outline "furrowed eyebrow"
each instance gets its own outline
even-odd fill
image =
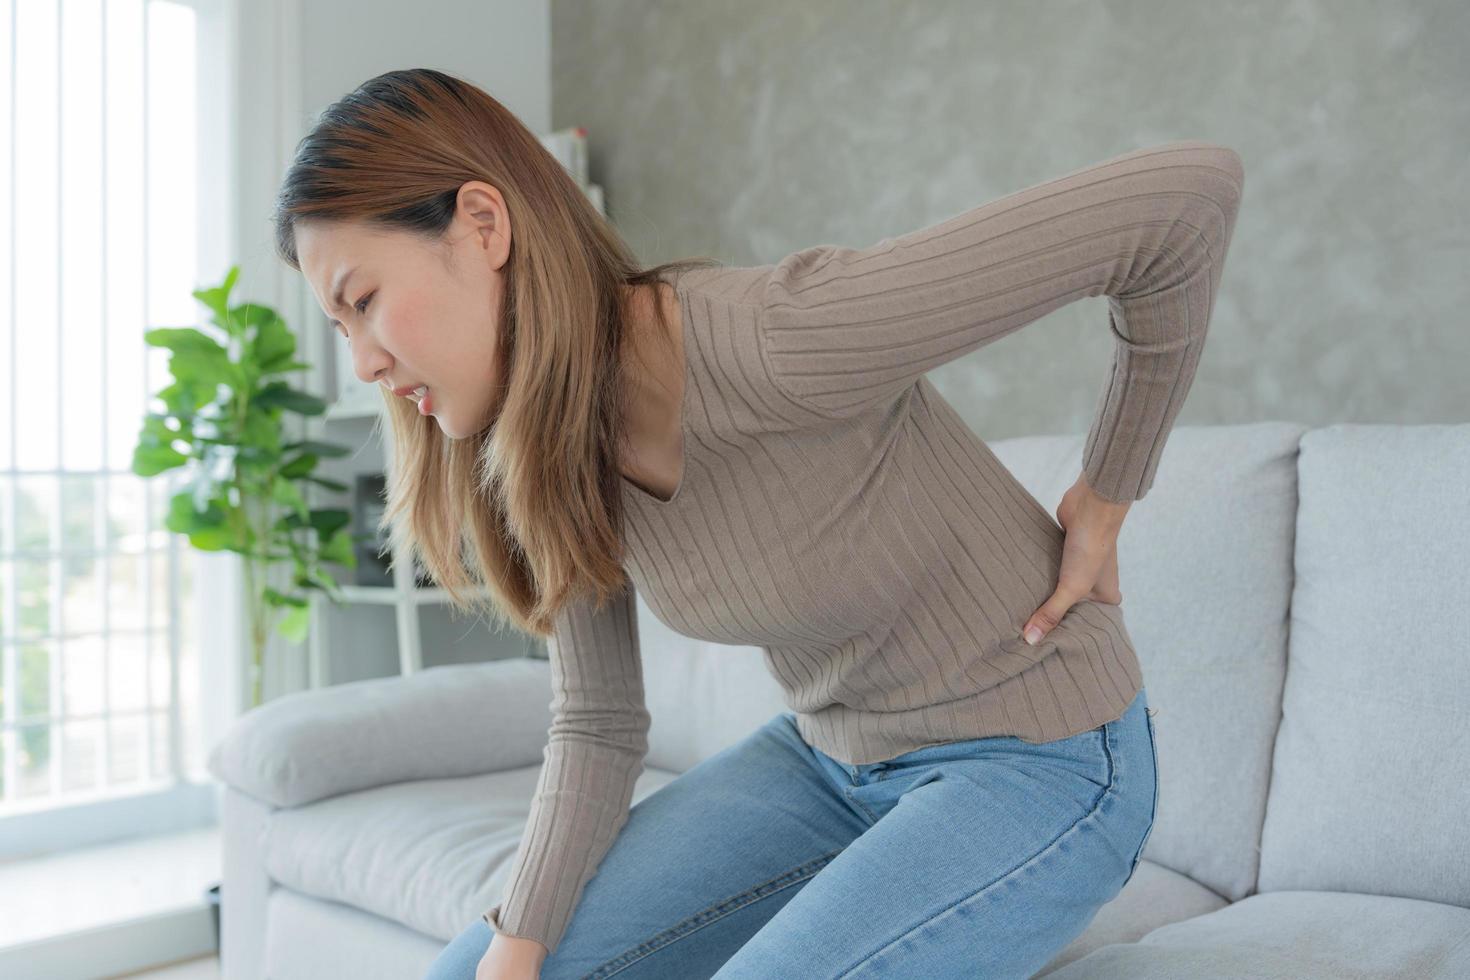
[[[345,286],[350,277],[356,272],[358,267],[354,267],[339,275],[335,284],[331,302],[334,309],[340,309],[345,306],[344,297]],[[335,326],[341,323],[337,320],[329,317],[329,324]]]

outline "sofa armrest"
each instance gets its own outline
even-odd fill
[[[340,794],[412,780],[466,776],[541,764],[551,721],[550,664],[540,659],[521,657],[484,663],[433,667],[412,675],[362,680],[284,695],[250,710],[236,720],[208,755],[208,769],[220,781],[276,807],[293,807]]]

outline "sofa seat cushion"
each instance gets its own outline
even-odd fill
[[[1285,891],[1253,895],[1219,910],[1157,928],[1134,943],[1107,945],[1047,976],[1049,980],[1229,980],[1341,980],[1348,977],[1370,977],[1391,980],[1457,980],[1470,976],[1470,909],[1422,900],[1341,892]]]
[[[539,772],[538,765],[468,777],[416,780],[340,795],[301,807],[277,810],[269,816],[262,845],[266,872],[272,880],[303,894],[356,907],[447,942],[499,899],[527,819]],[[677,774],[648,766],[634,785],[634,803],[676,778]]]
[[[1118,896],[1102,907],[1084,931],[1033,977],[1042,977],[1104,946],[1114,943],[1130,943],[1166,924],[1204,914],[1221,908],[1229,904],[1225,898],[1192,879],[1145,858]]]
[[[268,899],[263,972],[258,975],[273,980],[318,980],[349,977],[353,980],[399,980],[422,977],[445,946],[441,941],[356,908],[307,896],[286,887],[275,888]]]

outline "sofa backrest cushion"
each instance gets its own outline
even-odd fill
[[[679,773],[746,736],[777,713],[787,710],[779,684],[765,665],[760,647],[717,644],[684,636],[661,622],[639,595],[637,600],[639,637],[645,683],[645,696],[651,718],[646,765]]]
[[[1310,431],[1302,440],[1290,650],[1283,709],[1262,840],[1260,891],[1321,890],[1376,893],[1470,907],[1470,635],[1470,424],[1336,425]]]

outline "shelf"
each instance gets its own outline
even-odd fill
[[[356,403],[344,398],[331,403],[322,417],[327,421],[360,420],[370,420],[378,415],[380,406],[369,404]]]
[[[420,587],[409,590],[406,594],[391,586],[366,586],[346,584],[340,586],[346,600],[352,602],[371,603],[392,605],[405,600],[416,605],[447,603],[451,600],[448,591],[440,587]],[[470,595],[485,595],[485,590],[470,590]]]

